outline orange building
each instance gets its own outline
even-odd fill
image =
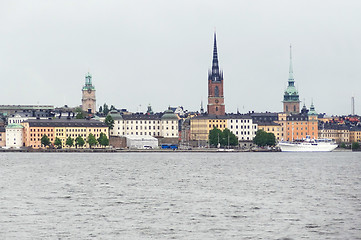
[[[64,148],[68,147],[66,144],[66,140],[69,136],[74,139],[80,135],[85,141],[91,132],[97,139],[100,135],[100,133],[104,133],[109,138],[108,128],[106,124],[102,122],[94,120],[78,119],[34,119],[25,121],[21,124],[24,126],[24,139],[23,139],[25,147],[31,147],[35,149],[43,148],[44,147],[41,143],[41,139],[43,135],[47,135],[52,145],[57,137],[62,141],[62,147]],[[87,143],[84,147],[89,147]],[[94,147],[100,147],[99,145]]]
[[[307,111],[303,111],[301,114],[292,114],[286,117],[285,136],[285,140],[290,141],[292,141],[296,139],[300,139],[304,138],[308,136],[312,139],[317,139],[318,137],[318,123],[317,114],[315,110],[314,105],[312,104],[310,109],[307,113]],[[305,105],[303,109],[304,110],[305,110]]]
[[[6,146],[6,132],[5,127],[0,126],[0,147],[2,147]]]

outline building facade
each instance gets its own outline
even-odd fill
[[[19,148],[23,147],[23,126],[18,124],[10,124],[6,126],[6,148]]]
[[[6,131],[5,127],[0,127],[0,147],[5,147],[6,145]]]
[[[44,148],[41,143],[41,139],[43,135],[47,135],[51,143],[54,143],[56,137],[61,140],[63,148],[67,148],[66,141],[67,138],[70,137],[75,140],[79,135],[83,138],[85,142],[90,134],[94,134],[95,138],[100,138],[100,133],[104,133],[109,139],[108,127],[102,122],[94,120],[80,119],[37,119],[33,120],[28,120],[21,123],[24,127],[24,136],[23,140],[26,147],[31,147],[35,149]],[[83,147],[89,148],[89,146],[86,142]],[[95,147],[100,147],[100,145],[96,145]]]
[[[214,35],[214,47],[213,51],[212,70],[209,71],[208,76],[208,100],[207,111],[209,115],[225,115],[224,93],[223,82],[223,73],[219,69],[216,38],[216,32]]]
[[[351,144],[353,142],[361,142],[361,126],[354,126],[356,127],[351,127],[350,130],[350,140]]]
[[[96,112],[96,103],[95,88],[92,83],[92,76],[88,73],[85,78],[85,84],[82,89],[82,110],[88,113],[89,114],[95,114]]]
[[[237,137],[239,142],[242,141],[252,141],[256,134],[257,130],[257,124],[253,123],[251,116],[247,115],[237,114],[229,114],[224,116],[212,115],[203,115],[195,117],[190,119],[191,124],[190,125],[190,140],[197,141],[209,141],[209,133],[212,129],[217,128],[222,131],[227,128]]]
[[[112,111],[108,114],[114,119],[114,127],[110,131],[110,136],[150,136],[154,137],[175,138],[179,138],[179,119],[176,114],[174,114],[172,110],[168,109],[164,113],[160,114],[138,114],[120,115],[120,113],[116,111]]]
[[[312,103],[309,113],[292,114],[286,117],[285,132],[286,132],[284,140],[289,141],[293,141],[293,140],[306,138],[308,135],[311,139],[315,139],[319,138],[318,125],[317,113],[316,113],[313,105]]]

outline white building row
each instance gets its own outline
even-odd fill
[[[151,136],[156,137],[175,138],[179,138],[179,120],[176,114],[173,113],[169,108],[164,114],[141,114],[121,115],[116,111],[112,111],[108,114],[114,119],[114,124],[113,129],[110,130],[110,136]]]

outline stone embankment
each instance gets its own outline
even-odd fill
[[[179,149],[175,150],[167,149],[108,149],[52,149],[32,149],[28,148],[16,149],[1,149],[0,147],[0,152],[37,152],[35,153],[42,152],[48,152],[55,153],[53,152],[66,153],[75,153],[73,152],[82,153],[115,153],[113,152],[122,153],[132,152],[143,153],[168,153],[175,152],[173,153],[180,152],[202,152],[215,153],[250,152],[278,152],[281,150],[277,149],[222,149],[209,148],[191,149]]]

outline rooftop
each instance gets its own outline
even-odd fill
[[[64,119],[60,118],[62,119],[31,119],[24,122],[28,122],[30,127],[106,127],[108,126],[104,123],[100,121],[95,120],[79,119]]]

